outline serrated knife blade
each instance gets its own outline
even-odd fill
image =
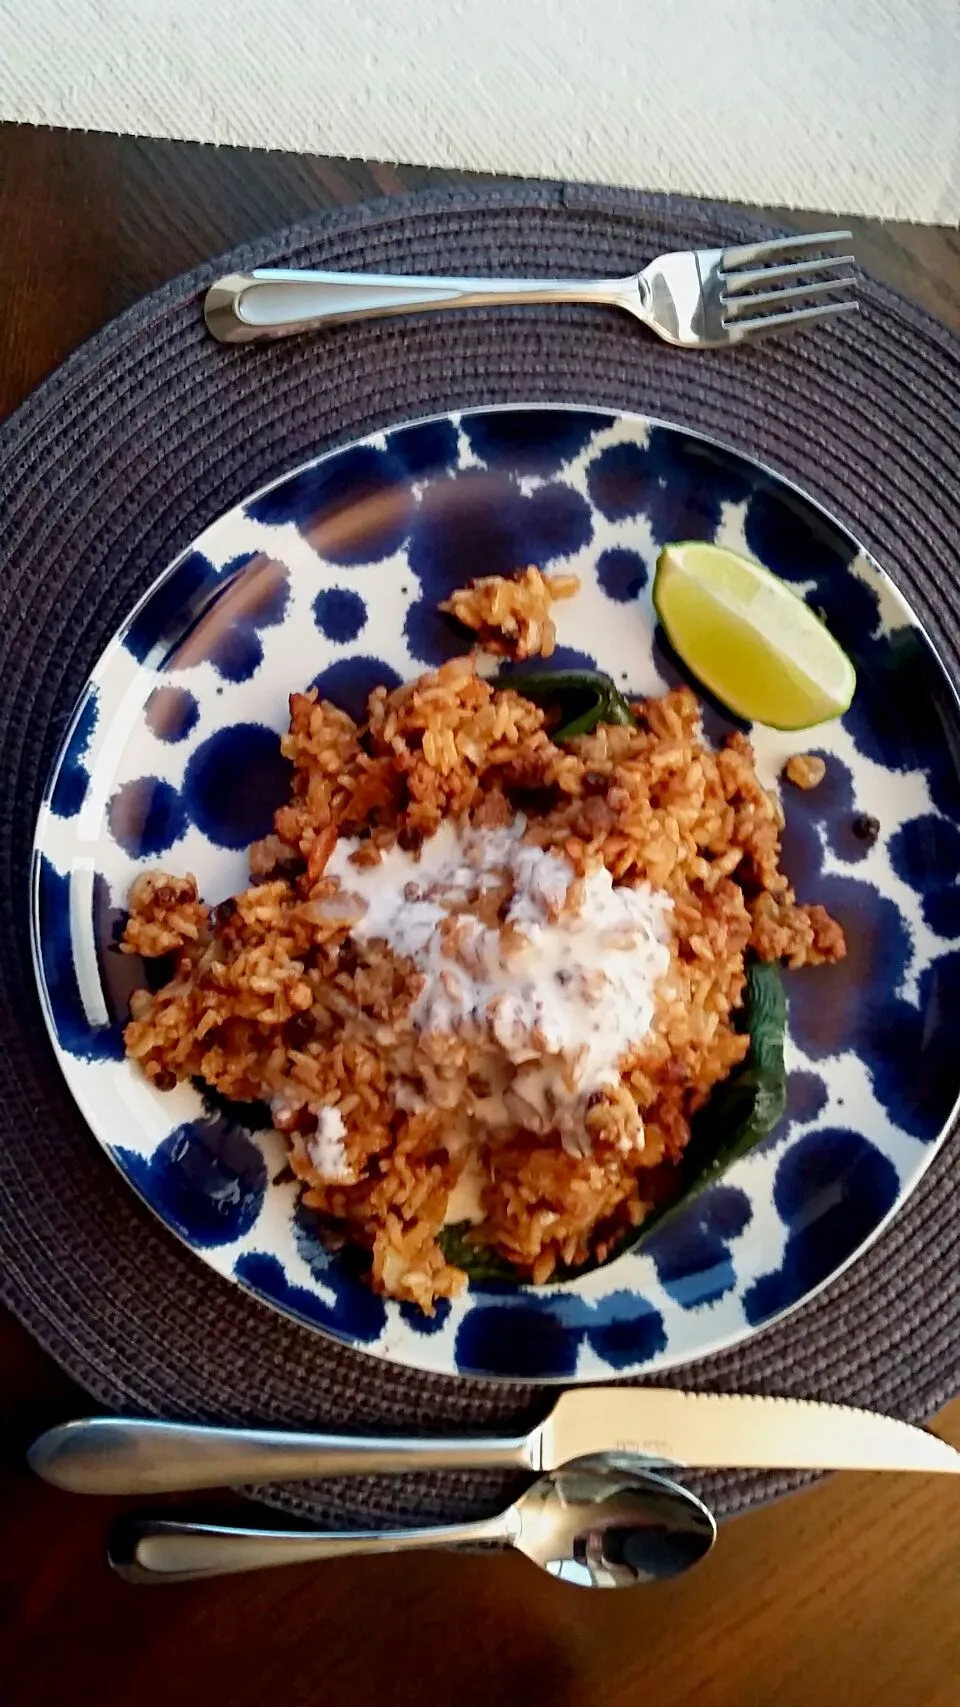
[[[667,1389],[582,1388],[563,1394],[537,1432],[540,1455],[534,1467],[548,1471],[574,1459],[601,1453],[622,1453],[643,1458],[650,1466],[710,1469],[777,1469],[918,1471],[960,1473],[960,1453],[932,1433],[896,1419],[850,1407],[790,1398],[692,1393]]]

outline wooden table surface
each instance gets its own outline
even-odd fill
[[[68,1701],[95,1701],[101,1707],[290,1707],[335,1701],[446,1707],[688,1707],[807,1707],[952,1707],[960,1696],[960,1508],[957,1487],[932,1478],[842,1476],[725,1526],[713,1555],[695,1572],[673,1584],[627,1594],[594,1595],[556,1585],[519,1558],[415,1558],[347,1561],[219,1583],[134,1590],[111,1577],[102,1557],[107,1522],[125,1502],[71,1499],[30,1478],[21,1449],[38,1429],[86,1408],[83,1396],[12,1320],[0,1318],[0,1702],[3,1707],[64,1707]],[[211,254],[316,210],[454,178],[441,172],[0,125],[0,415],[10,410],[80,342],[145,292]],[[960,329],[960,236],[947,230],[852,220],[862,263]],[[811,230],[836,222],[831,214],[774,214],[775,219]],[[938,1419],[939,1431],[960,1447],[960,1401]]]

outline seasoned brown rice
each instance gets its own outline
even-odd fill
[[[545,576],[533,565],[508,577],[486,577],[472,581],[466,588],[455,591],[440,607],[474,632],[485,650],[522,660],[537,655],[548,657],[555,651],[556,629],[550,613],[551,603],[575,596],[580,586],[579,578],[574,574]]]

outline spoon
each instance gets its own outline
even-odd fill
[[[151,1518],[121,1519],[111,1534],[108,1556],[113,1569],[128,1581],[139,1583],[189,1580],[325,1558],[426,1549],[471,1549],[480,1546],[514,1547],[554,1577],[585,1587],[615,1588],[667,1579],[687,1570],[710,1550],[718,1532],[712,1513],[692,1493],[667,1479],[630,1468],[630,1461],[613,1456],[576,1463],[541,1477],[509,1507],[495,1518],[465,1524],[385,1531],[304,1532],[243,1528]]]

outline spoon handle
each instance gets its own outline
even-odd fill
[[[108,1559],[114,1570],[127,1581],[148,1584],[199,1579],[351,1555],[395,1553],[401,1551],[471,1547],[481,1544],[510,1544],[510,1511],[489,1520],[464,1524],[380,1531],[306,1532],[255,1529],[137,1517],[120,1519],[109,1536]]]
[[[29,1449],[28,1460],[34,1472],[58,1487],[77,1493],[140,1495],[281,1480],[304,1480],[327,1475],[392,1473],[459,1468],[535,1468],[533,1454],[539,1434],[509,1438],[410,1438],[332,1435],[257,1429],[239,1429],[93,1416],[61,1425],[40,1436]]]

